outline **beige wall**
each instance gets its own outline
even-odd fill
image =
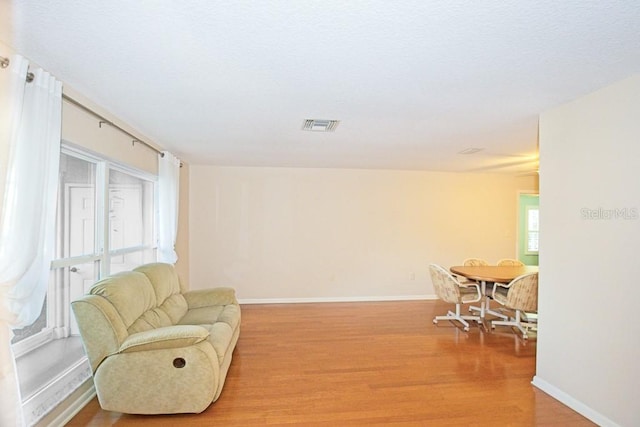
[[[640,412],[634,399],[640,379],[640,366],[637,359],[640,354],[640,324],[636,317],[640,295],[637,270],[640,240],[640,76],[635,76],[540,115],[540,200],[541,216],[539,310],[540,322],[535,385],[602,425],[640,426]]]
[[[408,171],[229,167],[191,165],[190,177],[190,264],[192,287],[197,288],[219,285],[235,286],[240,300],[375,299],[391,297],[418,297],[434,294],[427,270],[428,263],[439,263],[448,266],[462,262],[465,257],[478,256],[494,262],[501,257],[515,257],[517,190],[536,190],[537,178],[514,178],[496,174],[466,174]]]

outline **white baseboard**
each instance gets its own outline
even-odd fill
[[[71,366],[51,381],[44,387],[34,394],[25,400],[22,404],[25,421],[28,425],[35,425],[49,413],[57,407],[71,395],[76,390],[91,377],[91,368],[87,359],[83,358]]]
[[[302,303],[322,303],[345,302],[373,302],[396,301],[423,300],[433,300],[438,299],[436,295],[402,295],[398,296],[374,296],[352,297],[324,297],[302,298],[257,298],[239,299],[239,304],[279,304]]]
[[[75,393],[69,397],[56,408],[55,413],[48,414],[45,418],[38,423],[37,427],[55,427],[64,426],[88,404],[96,395],[96,391],[92,381],[88,380],[83,390],[78,390],[79,394]]]
[[[620,427],[619,425],[568,394],[535,375],[531,383],[536,387],[562,403],[572,409],[584,416],[598,425],[604,427]]]

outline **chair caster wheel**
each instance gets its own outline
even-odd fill
[[[436,324],[438,323],[437,319],[433,319],[433,323]]]
[[[466,332],[468,332],[470,328],[467,326],[468,327],[464,327],[463,330]]]

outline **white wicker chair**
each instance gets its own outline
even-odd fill
[[[465,331],[469,331],[469,324],[467,320],[481,322],[480,316],[465,315],[461,315],[461,304],[476,302],[481,300],[482,296],[479,285],[476,283],[461,284],[449,271],[438,265],[430,263],[429,267],[431,277],[437,296],[446,302],[455,304],[456,308],[455,313],[449,310],[447,315],[439,316],[434,316],[433,323],[437,324],[439,320],[459,321],[463,326]]]
[[[482,259],[478,258],[468,258],[464,260],[463,265],[466,266],[484,266],[489,265],[488,262]]]
[[[468,258],[463,261],[463,266],[484,266],[489,265],[488,262],[483,259],[477,258]],[[462,285],[466,285],[476,283],[475,281],[467,279],[466,277],[460,276],[454,274],[454,276]],[[480,311],[480,307],[469,307],[469,311],[475,310]]]
[[[487,313],[492,315],[506,320],[508,317],[502,314],[491,309],[490,305],[491,297],[490,292],[485,292],[485,300],[484,304],[485,316]],[[466,258],[463,263],[464,266],[487,266],[490,264],[483,259],[477,258]],[[470,306],[469,309],[470,312],[482,312],[482,307]],[[462,280],[460,280],[461,284],[465,285],[469,283],[476,283],[465,278]]]
[[[490,309],[489,304],[490,300],[493,298],[491,293],[487,289],[486,294],[486,309],[489,313],[506,321],[510,318],[500,312]],[[525,264],[518,260],[505,258],[498,261],[496,265],[499,266],[524,266]],[[500,283],[500,285],[505,285],[504,283]],[[495,282],[494,287],[495,289]]]
[[[496,265],[501,266],[524,266],[524,263],[518,260],[514,259],[502,259],[498,261]]]
[[[495,301],[507,308],[515,311],[515,316],[506,320],[494,320],[490,323],[493,329],[496,326],[508,326],[515,327],[522,333],[523,339],[528,339],[528,329],[535,326],[535,323],[524,322],[521,315],[526,312],[537,312],[538,282],[538,273],[530,273],[517,277],[507,284],[495,283],[492,294]]]

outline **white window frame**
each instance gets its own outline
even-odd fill
[[[536,250],[530,249],[529,243],[530,237],[534,232],[537,236],[538,243],[539,241],[539,206],[527,205],[525,208],[526,217],[525,224],[525,255],[538,255],[540,251]],[[538,221],[535,229],[532,229],[532,225],[529,220],[531,211],[538,211]]]
[[[100,265],[95,272],[96,280],[108,276],[110,272],[111,257],[146,250],[153,250],[155,255],[157,248],[157,176],[128,166],[91,151],[63,141],[61,145],[61,154],[72,156],[96,165],[95,199],[95,226],[94,253],[85,255],[56,259],[51,262],[51,275],[55,274],[58,269],[67,268],[92,263]],[[109,251],[109,211],[108,207],[109,189],[109,170],[115,170],[152,183],[151,196],[152,209],[151,224],[144,224],[151,227],[151,241],[146,244]],[[47,292],[47,326],[41,331],[14,344],[13,351],[16,357],[23,355],[53,340],[70,336],[71,313],[69,290],[67,285],[62,289],[57,289],[55,280],[51,278]]]

